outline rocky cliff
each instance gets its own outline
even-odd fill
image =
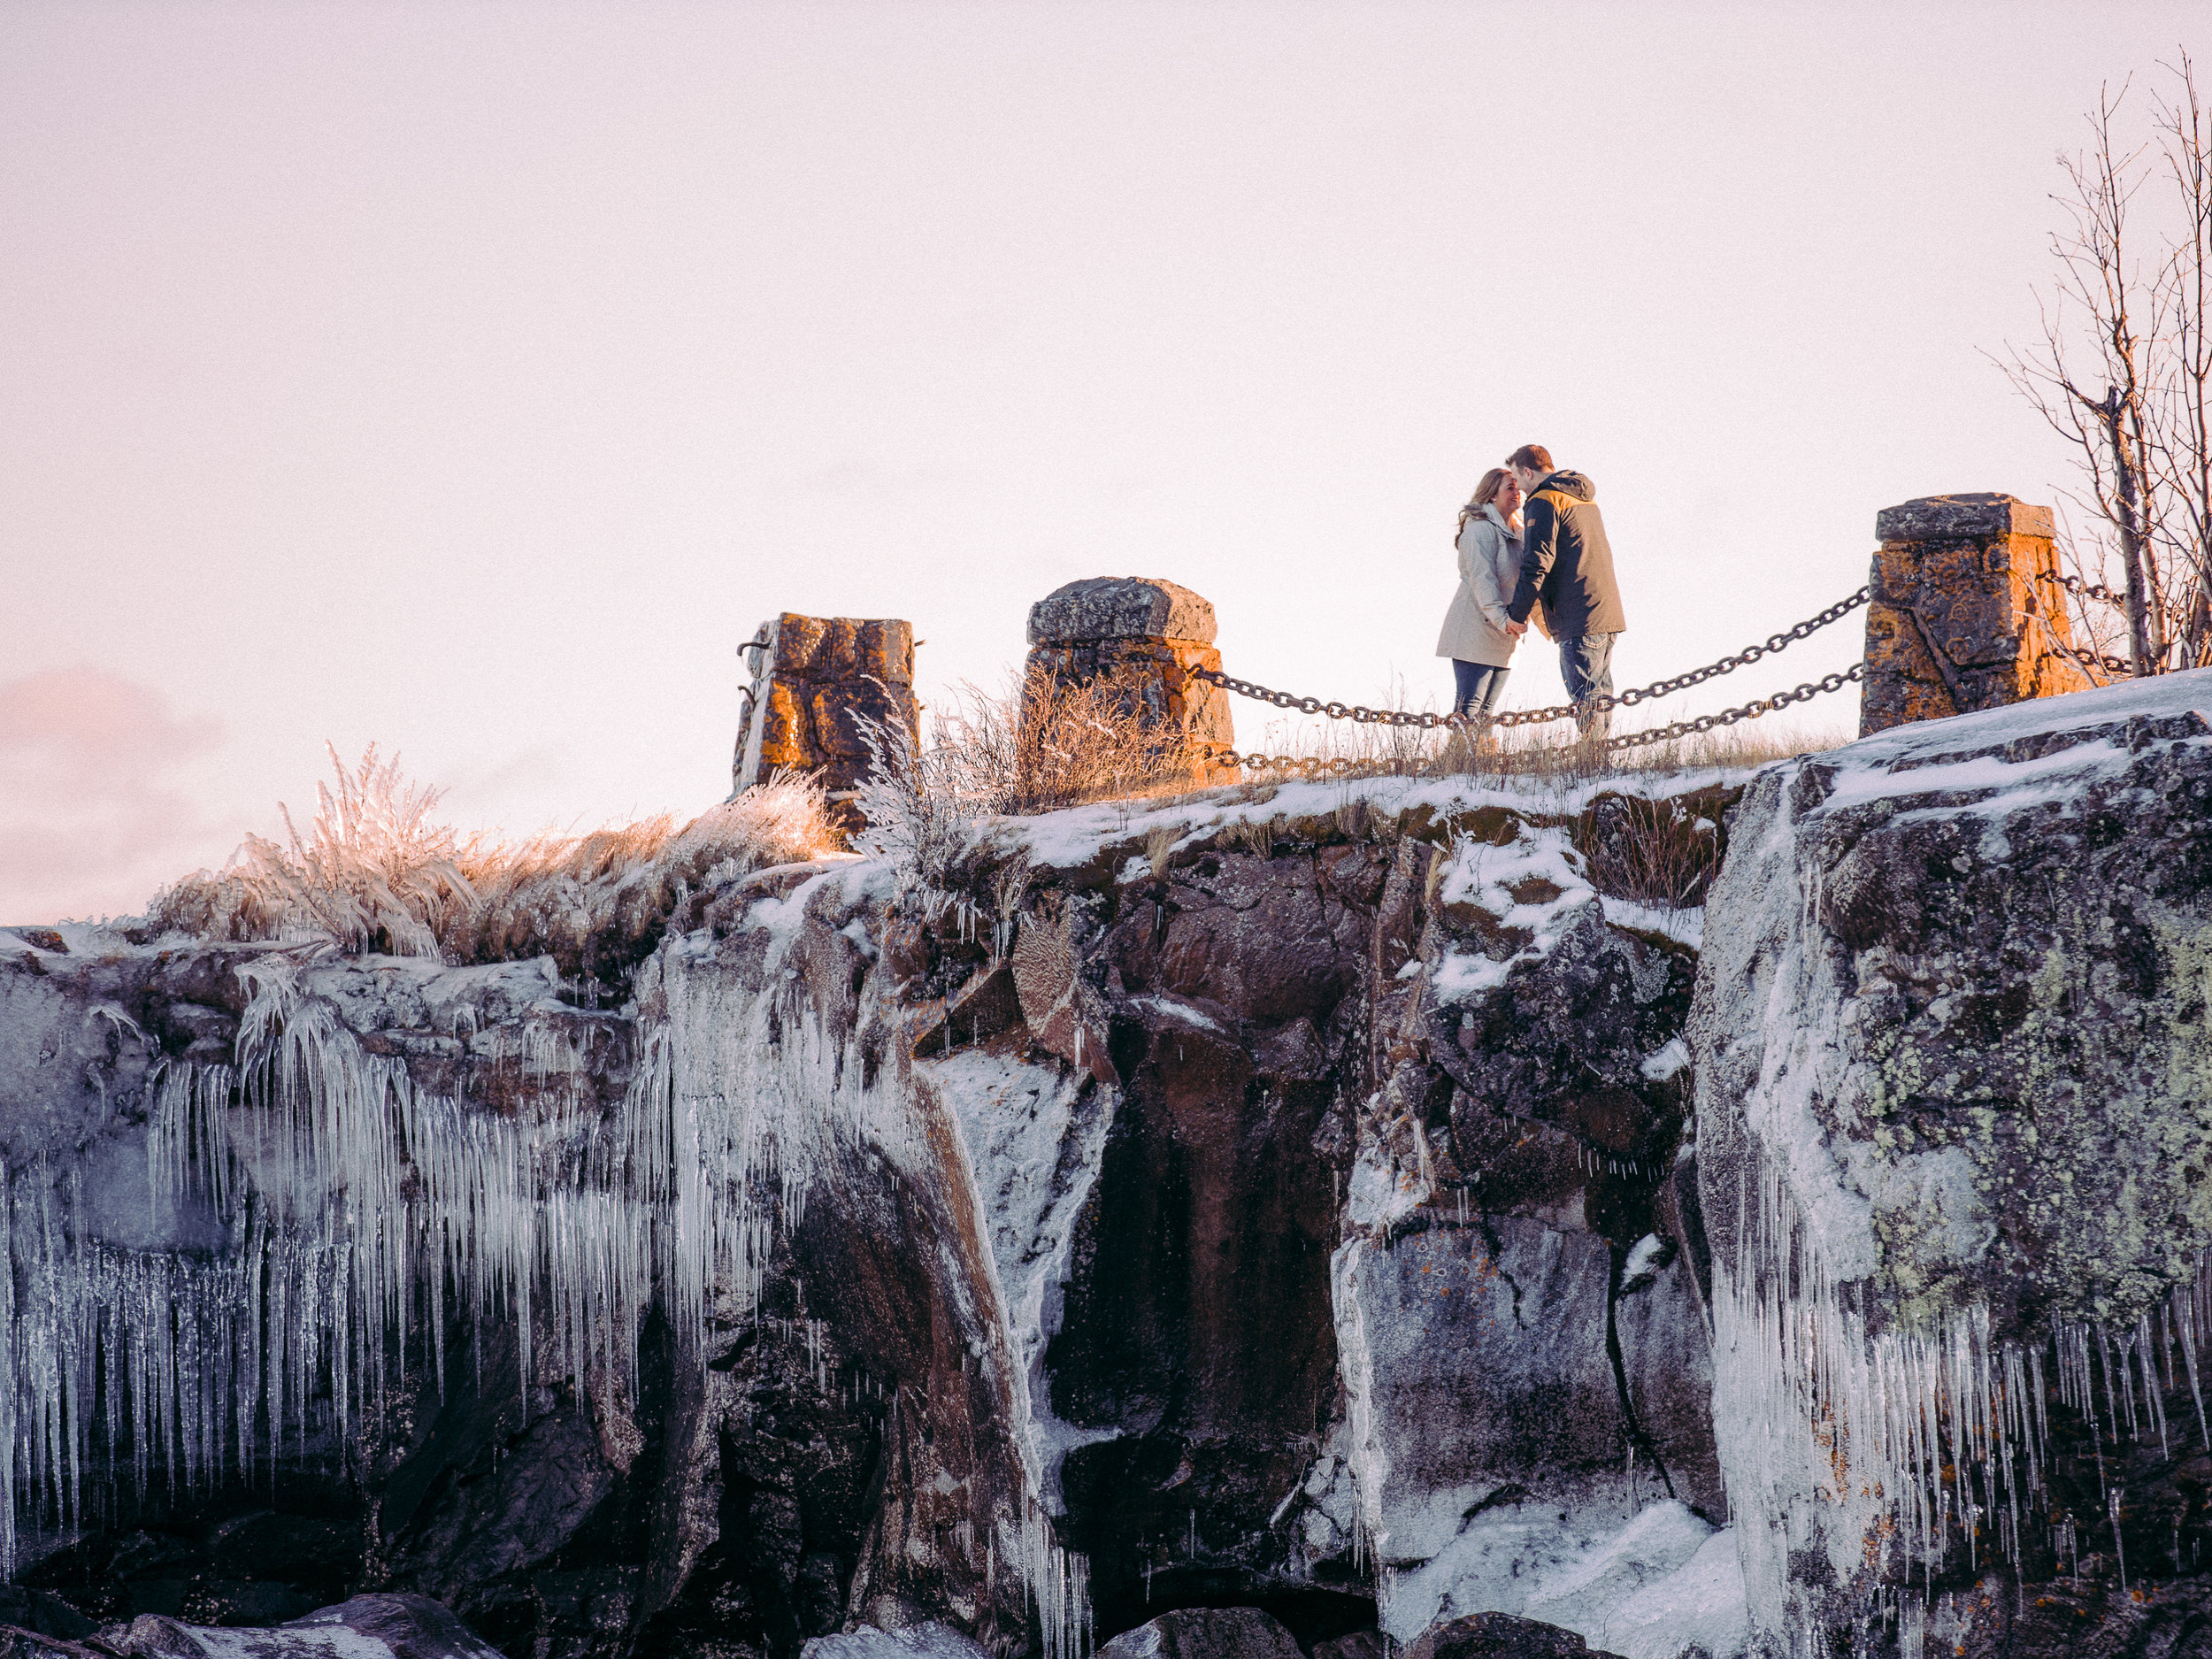
[[[2200,1405],[2206,998],[2212,678],[2198,674],[1900,730],[1758,774],[1525,793],[1396,780],[1245,788],[986,823],[862,856],[709,871],[673,891],[616,993],[548,957],[470,964],[75,926],[0,933],[0,1135],[12,1259],[0,1379],[12,1591],[149,1651],[173,1629],[279,1624],[360,1592],[434,1597],[512,1658],[935,1653],[1197,1652],[1205,1642],[1326,1653],[1594,1650],[1655,1659],[1768,1651],[1921,1652],[1932,1635],[2040,1653],[2037,1604],[2132,1641],[2191,1596],[2211,1465]]]

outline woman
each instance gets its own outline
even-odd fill
[[[1517,638],[1507,632],[1506,607],[1515,591],[1523,550],[1519,514],[1521,488],[1510,471],[1495,467],[1484,474],[1471,501],[1460,514],[1456,544],[1460,581],[1443,625],[1436,654],[1452,658],[1455,680],[1454,712],[1485,728],[1501,700]]]

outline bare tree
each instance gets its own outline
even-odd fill
[[[2068,188],[2054,196],[2068,223],[2051,238],[2058,273],[2042,310],[2042,344],[2029,353],[2014,349],[2001,365],[2020,391],[2075,452],[2083,489],[2068,496],[2096,526],[2090,547],[2069,549],[2077,575],[2096,588],[2116,555],[2130,664],[2136,676],[2212,661],[2212,346],[2205,331],[2212,294],[2212,145],[2187,55],[2171,71],[2179,89],[2154,102],[2153,137],[2130,150],[2116,130],[2130,88],[2105,89],[2087,119],[2092,142],[2084,151],[2059,157]],[[2154,180],[2171,189],[2153,198],[2151,257],[2141,257],[2133,216],[2139,194]],[[2106,634],[2091,598],[2077,595],[2085,634],[2095,639]]]
[[[2162,325],[2170,340],[2164,394],[2154,407],[2154,436],[2149,457],[2171,508],[2161,528],[2162,553],[2177,572],[2182,609],[2180,666],[2212,663],[2212,339],[2208,338],[2208,316],[2212,313],[2212,114],[2204,108],[2194,83],[2193,61],[2185,50],[2175,69],[2179,88],[2157,109],[2161,145],[2181,219],[2160,290]]]

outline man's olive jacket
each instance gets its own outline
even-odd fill
[[[1524,504],[1524,551],[1519,578],[1506,613],[1514,622],[1525,622],[1540,599],[1550,634],[1556,639],[1626,631],[1625,617],[1614,572],[1611,554],[1592,483],[1585,475],[1561,470],[1545,478]]]

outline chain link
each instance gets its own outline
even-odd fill
[[[2078,575],[2068,573],[2059,575],[2055,580],[2070,592],[2078,596],[2097,600],[2124,608],[2126,603],[2124,595],[2101,585],[2085,583]]]
[[[1589,699],[1587,703],[1508,712],[1490,718],[1484,725],[1505,727],[1548,723],[1667,695],[1751,664],[1820,630],[1869,601],[1871,588],[1864,588],[1788,630],[1703,667],[1641,687]],[[1214,670],[1195,667],[1189,677],[1214,683],[1239,695],[1294,711],[1365,724],[1404,727],[1461,729],[1477,723],[1461,715],[1375,709],[1282,692]]]
[[[2133,676],[2133,664],[2128,659],[2101,654],[2078,647],[2060,646],[2054,655],[2062,651],[2077,659],[2084,665],[2113,675]]]

